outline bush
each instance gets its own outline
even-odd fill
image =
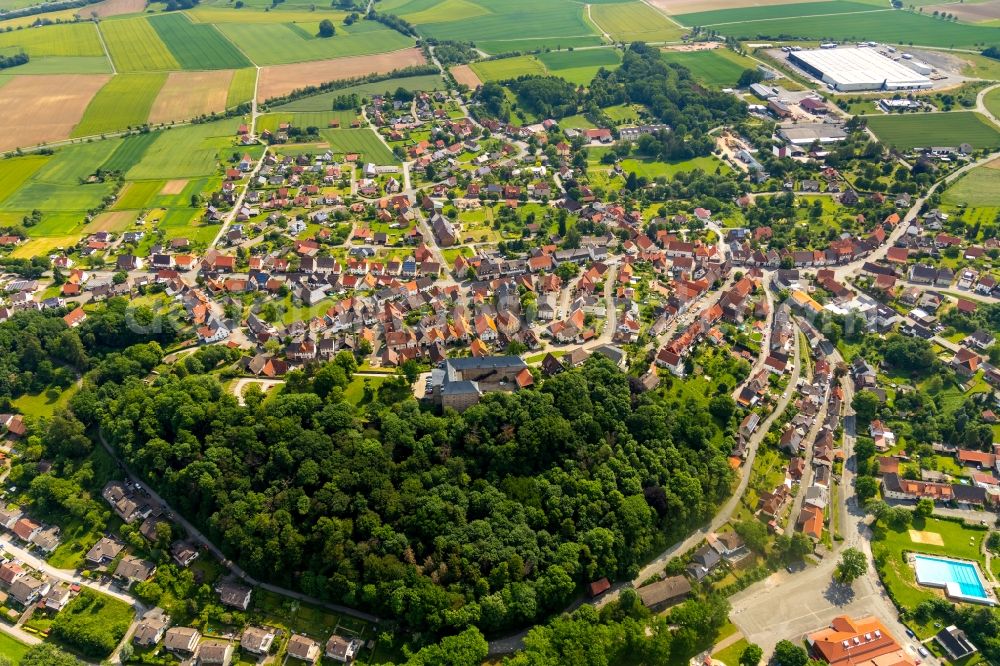
[[[128,629],[133,616],[132,608],[121,601],[105,596],[84,588],[56,617],[52,625],[52,636],[57,640],[78,651],[85,656],[97,659],[104,658],[111,654]]]

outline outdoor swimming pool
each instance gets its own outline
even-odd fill
[[[994,603],[985,588],[976,564],[969,562],[922,555],[914,555],[914,567],[918,583],[929,586],[944,588],[949,596],[959,600],[990,604]]]

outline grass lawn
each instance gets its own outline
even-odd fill
[[[992,148],[1000,145],[1000,131],[983,116],[974,112],[965,111],[961,112],[874,116],[868,117],[868,126],[879,138],[882,142],[903,149],[927,146],[957,146],[961,143],[968,143],[975,148]]]
[[[523,75],[537,75],[542,76],[548,74],[545,65],[533,56],[527,55],[495,60],[483,61],[473,63],[469,66],[482,81],[499,81],[513,79]]]
[[[19,663],[21,658],[27,653],[29,646],[11,637],[6,634],[0,633],[0,654],[10,659],[15,666]]]
[[[344,399],[348,402],[356,406],[360,405],[364,399],[364,388],[366,384],[370,386],[373,391],[377,391],[380,385],[393,375],[388,375],[385,377],[377,377],[357,376],[353,377],[350,383],[344,391]]]
[[[74,519],[61,524],[60,544],[48,558],[48,564],[59,569],[74,570],[83,566],[85,553],[97,542],[102,535],[99,531],[90,530],[79,520]]]
[[[21,413],[34,417],[50,417],[56,409],[65,406],[76,390],[75,386],[65,390],[52,388],[37,394],[27,394],[15,399],[12,403]]]
[[[97,636],[103,638],[106,645],[110,645],[109,654],[125,634],[134,616],[133,608],[124,602],[112,597],[94,592],[88,588],[84,588],[56,617],[53,627],[53,637],[59,642],[66,644],[71,648],[78,648],[71,637],[78,636]]]
[[[896,530],[880,525],[875,525],[873,547],[877,561],[881,556],[886,561],[880,572],[883,582],[898,602],[906,608],[913,608],[922,601],[941,595],[937,590],[916,584],[914,569],[906,561],[905,552],[917,552],[976,561],[984,568],[984,559],[980,553],[980,544],[987,534],[986,530],[968,528],[956,522],[930,518],[922,524],[918,519],[907,530]],[[944,546],[914,542],[910,536],[910,530],[940,534]]]
[[[713,660],[721,661],[728,666],[737,666],[739,663],[739,659],[744,649],[749,646],[749,642],[745,638],[741,638],[727,647],[719,651],[712,654]]]
[[[622,161],[622,169],[626,172],[635,172],[639,177],[644,176],[650,179],[661,177],[670,177],[682,172],[689,172],[698,169],[711,173],[721,166],[723,171],[730,171],[729,167],[716,158],[711,157],[701,157],[675,162],[668,162],[658,161],[646,158],[630,158]]]

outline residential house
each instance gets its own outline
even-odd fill
[[[253,654],[262,655],[267,654],[271,647],[275,638],[275,632],[269,628],[253,627],[249,627],[243,631],[240,644],[243,649]]]
[[[657,612],[681,602],[690,595],[692,588],[688,579],[682,576],[672,576],[660,581],[638,588],[637,592],[644,605],[652,611]]]
[[[355,659],[360,649],[363,645],[363,641],[358,638],[347,638],[333,633],[328,640],[325,647],[325,656],[336,661],[343,663],[352,663]]]

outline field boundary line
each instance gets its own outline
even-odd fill
[[[678,27],[687,30],[690,26],[686,26],[681,23],[672,16],[660,8],[652,4],[646,0],[642,0],[643,4],[645,4],[658,13],[665,17],[669,21]]]
[[[865,10],[824,14],[819,14],[800,16],[793,16],[766,18],[725,22],[706,24],[701,27],[712,27],[739,24],[752,24],[762,22],[769,22],[806,19],[863,14],[870,13],[895,12],[899,10],[889,9],[873,9],[871,10]]]
[[[102,47],[112,69],[112,74],[113,76],[118,74],[115,64],[111,56],[100,26],[100,22],[95,22],[95,28],[97,31],[98,37]]]
[[[605,29],[597,23],[597,21],[593,18],[591,10],[591,4],[588,3],[584,5],[586,20],[600,32],[602,38],[614,43],[615,41]]]
[[[200,21],[196,21],[188,12],[188,9],[181,12],[192,25],[210,25],[217,34],[225,41],[230,44],[246,58],[251,65],[259,69],[260,67],[242,48],[214,23],[204,23]]]

